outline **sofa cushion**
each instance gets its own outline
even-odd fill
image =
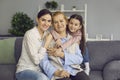
[[[91,71],[90,74],[90,80],[103,80],[102,71]]]
[[[9,39],[4,39],[0,40],[0,64],[14,64],[15,63],[14,52],[14,45],[16,38],[7,38]]]
[[[104,68],[103,74],[104,80],[120,80],[120,60],[115,60],[117,61],[112,61],[107,64],[106,65]]]
[[[6,64],[4,65],[0,65],[0,80],[15,80],[15,71],[16,65],[12,64],[11,65],[9,64],[10,65]]]
[[[89,52],[90,60],[90,66],[91,70],[103,70],[104,66],[110,61],[113,60],[120,59],[120,41],[90,41],[88,42],[87,43],[87,44]]]

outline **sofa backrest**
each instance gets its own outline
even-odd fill
[[[13,55],[14,53],[13,57],[15,57],[15,60],[12,64],[14,64],[14,62],[17,63],[19,58],[21,54],[22,47],[22,43],[23,37],[0,37],[0,41],[1,39],[3,43],[3,40],[6,40],[7,44],[6,42],[5,45],[8,44],[9,47],[11,47],[12,44],[14,44],[13,51],[14,52]],[[15,39],[14,43],[9,44],[11,42],[9,40],[13,41]],[[2,57],[9,56],[7,54],[4,56]],[[6,64],[10,64],[12,63],[4,63]],[[4,54],[6,53],[2,53],[0,54]],[[9,53],[11,53],[10,51]],[[4,64],[3,62],[2,64]],[[6,51],[5,50],[5,52],[6,52]],[[10,62],[10,61],[9,60],[9,62]]]
[[[0,54],[0,59],[1,57],[0,62],[0,80],[17,80],[15,78],[16,64],[18,60],[21,53],[22,43],[22,37],[0,37],[0,51],[1,49]]]
[[[87,44],[89,52],[90,60],[90,64],[91,70],[103,70],[104,66],[108,63],[113,60],[113,61],[116,60],[120,60],[120,41],[88,41]]]
[[[103,70],[104,66],[111,61],[116,60],[120,60],[120,41],[89,41],[87,42],[88,52],[89,50],[90,64],[91,70]],[[23,38],[22,37],[18,37],[17,39],[16,37],[15,46],[15,55],[16,63],[17,63],[19,58],[21,54],[22,46],[22,42]]]
[[[22,49],[22,45],[23,37],[17,37],[15,43],[15,47],[14,54],[16,63],[17,63],[21,54]]]

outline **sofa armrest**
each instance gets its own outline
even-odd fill
[[[103,72],[103,74],[104,80],[119,80],[120,78],[120,60],[115,60],[113,61],[112,61],[105,65]]]

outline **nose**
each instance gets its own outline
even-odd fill
[[[61,22],[58,22],[58,25],[61,26]]]
[[[47,21],[44,23],[47,25],[51,24]]]

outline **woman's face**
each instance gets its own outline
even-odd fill
[[[42,16],[38,19],[37,17],[38,28],[39,27],[41,31],[45,31],[50,27],[52,22],[52,18],[50,14],[47,14]]]
[[[72,18],[72,20],[71,18],[68,24],[68,27],[71,33],[72,32],[73,33],[80,29],[81,29],[80,21],[76,19]]]
[[[65,19],[63,14],[59,14],[53,17],[53,25],[55,30],[59,33],[64,32],[62,31],[66,31],[66,29],[67,21]]]

